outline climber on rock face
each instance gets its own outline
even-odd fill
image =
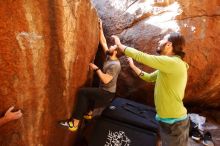
[[[159,121],[160,127],[160,134],[162,142],[162,146],[187,146],[188,141],[189,127],[189,119],[187,115],[187,111],[182,101],[184,97],[185,89],[187,81],[187,73],[188,67],[187,63],[182,60],[185,55],[183,51],[183,47],[185,44],[185,40],[183,36],[178,33],[170,33],[163,38],[159,43],[158,47],[156,51],[160,54],[159,56],[147,54],[130,47],[121,44],[119,37],[113,36],[116,45],[118,46],[119,50],[129,57],[128,60],[129,65],[136,73],[140,78],[148,82],[155,82],[154,98],[157,114],[155,118]],[[133,59],[139,62],[157,70],[151,73],[147,73],[138,68],[134,63]]]
[[[13,106],[9,108],[6,112],[2,118],[0,118],[0,127],[5,124],[11,121],[17,120],[18,119],[22,117],[22,114],[20,110],[16,111],[17,112],[13,112],[11,111],[15,108]]]
[[[99,35],[100,41],[100,43],[106,55],[106,60],[104,63],[102,71],[99,67],[92,63],[89,64],[90,69],[94,71],[98,76],[100,80],[100,84],[99,88],[92,88],[94,87],[86,88],[82,88],[78,91],[75,109],[71,119],[64,121],[63,121],[59,123],[63,126],[67,126],[70,131],[77,131],[78,128],[81,120],[84,118],[86,119],[90,119],[92,118],[92,114],[93,108],[102,107],[107,105],[114,98],[116,90],[117,80],[119,74],[121,69],[121,66],[117,56],[116,45],[112,46],[109,49],[103,32],[102,24],[101,19],[99,23],[100,29]]]

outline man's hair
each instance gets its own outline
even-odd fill
[[[108,49],[106,52],[106,55],[112,56],[113,54],[113,52],[110,52]]]
[[[179,33],[175,32],[171,33],[168,39],[168,41],[172,43],[173,51],[175,54],[176,55],[181,56],[179,57],[184,58],[185,54],[185,51],[184,53],[183,48],[185,44],[185,40],[183,36]]]

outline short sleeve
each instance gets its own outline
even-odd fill
[[[106,71],[106,74],[113,76],[117,75],[119,71],[119,68],[117,64],[112,64],[114,65],[109,66]]]

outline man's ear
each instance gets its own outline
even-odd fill
[[[169,42],[167,44],[167,51],[169,52],[173,52],[173,49],[172,44],[173,43]]]

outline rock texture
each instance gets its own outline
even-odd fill
[[[98,35],[98,19],[96,11],[89,0],[77,0],[73,1],[65,0],[10,0],[5,1],[0,1],[0,85],[0,111],[2,115],[12,104],[18,109],[22,109],[23,117],[19,120],[7,124],[0,128],[0,145],[5,146],[72,146],[75,135],[60,127],[57,123],[60,120],[69,118],[72,110],[76,92],[78,88],[89,82],[90,74],[88,71],[88,64],[93,60],[96,53],[99,40]]]
[[[205,0],[201,1],[197,0],[190,1],[180,0],[148,0],[150,1],[142,0],[117,0],[119,1],[111,0],[93,0],[93,2],[98,11],[98,12],[104,23],[105,32],[108,36],[110,43],[111,41],[109,37],[113,34],[119,35],[123,43],[129,46],[134,47],[142,51],[152,54],[156,54],[155,49],[160,39],[166,34],[171,31],[179,31],[185,36],[187,43],[185,50],[187,54],[185,60],[190,65],[189,74],[189,79],[186,92],[185,103],[192,104],[196,103],[196,104],[213,107],[220,107],[220,60],[220,51],[219,47],[220,41],[220,0],[211,0],[213,1]],[[118,95],[124,97],[128,97],[151,104],[153,103],[153,85],[142,81],[129,69],[123,57],[121,59],[123,69],[119,78]],[[149,72],[154,71],[147,67],[137,64],[141,68]]]

